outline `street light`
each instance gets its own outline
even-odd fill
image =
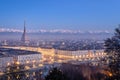
[[[21,63],[17,61],[16,64],[19,65]]]

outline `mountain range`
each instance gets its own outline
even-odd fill
[[[55,29],[53,30],[27,30],[27,34],[26,32],[27,37],[31,40],[58,40],[63,39],[61,40],[66,39],[75,40],[88,39],[92,39],[103,40],[112,36],[113,34],[113,32],[105,30],[103,31],[88,31],[72,30],[65,30],[59,29]],[[12,29],[0,28],[0,40],[20,40],[22,35],[23,30],[17,29]]]

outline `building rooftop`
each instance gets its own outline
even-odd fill
[[[31,51],[22,50],[14,49],[4,48],[0,48],[0,57],[8,56],[19,55],[23,55],[36,54],[41,54],[39,52]]]
[[[0,52],[0,59],[2,57],[6,57],[6,55],[5,55]]]

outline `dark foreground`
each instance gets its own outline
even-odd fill
[[[98,66],[91,66],[88,64],[75,65],[69,64],[62,64],[62,66],[58,68],[52,68],[48,70],[48,72],[44,70],[39,69],[28,71],[22,71],[10,73],[7,73],[1,76],[0,75],[0,80],[109,80],[108,78],[112,76],[112,73],[111,73],[106,69],[102,67]]]

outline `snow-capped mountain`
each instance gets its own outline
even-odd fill
[[[102,31],[97,31],[99,30],[95,31],[88,31],[74,30],[65,30],[61,29],[47,30],[42,29],[40,30],[27,30],[27,33],[60,33],[65,34],[63,33],[72,34],[87,34],[85,33],[90,34],[110,34],[113,32],[111,31],[106,30]],[[24,30],[16,29],[2,28],[0,28],[0,32],[17,32],[22,33],[23,31]]]

